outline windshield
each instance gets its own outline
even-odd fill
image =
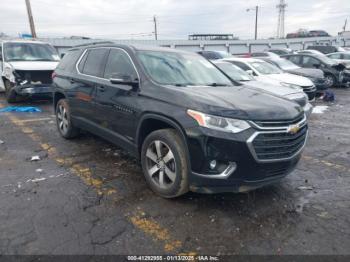
[[[233,86],[232,82],[214,66],[209,61],[197,54],[172,52],[156,51],[139,51],[137,55],[146,71],[154,81],[164,85],[171,85],[186,86],[190,85],[195,86],[205,85],[216,86]]]
[[[277,67],[273,65],[266,62],[260,61],[258,62],[250,62],[249,64],[257,71],[261,74],[265,75],[274,74],[279,74],[283,72]]]
[[[301,68],[290,61],[285,59],[277,59],[273,61],[282,69],[285,70],[293,69],[296,69]]]
[[[5,61],[59,61],[59,57],[56,51],[52,46],[45,44],[23,43],[4,43],[4,51]]]
[[[243,70],[236,66],[231,63],[215,63],[220,69],[232,79],[236,81],[249,81],[254,80],[254,78]]]

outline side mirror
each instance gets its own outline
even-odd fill
[[[312,65],[316,68],[320,68],[321,66],[321,64],[314,64]]]
[[[249,75],[254,76],[254,74],[253,70],[246,70],[246,71]]]
[[[132,86],[134,90],[135,89],[138,88],[139,84],[138,78],[133,80],[131,76],[127,75],[114,74],[109,80],[112,84],[121,85],[125,85]]]
[[[65,55],[65,53],[62,53],[60,56],[61,60]]]

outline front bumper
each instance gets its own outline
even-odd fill
[[[275,131],[263,131],[252,128],[237,134],[226,133],[198,127],[186,130],[188,141],[189,151],[191,158],[191,171],[189,179],[190,186],[190,190],[203,193],[234,192],[244,192],[277,182],[294,170],[300,158],[305,142],[300,149],[290,157],[260,161],[252,148],[252,142],[259,133],[272,133]],[[210,162],[214,160],[217,162],[217,170],[210,170]]]
[[[15,86],[15,90],[17,94],[18,95],[26,97],[52,97],[53,91],[53,89],[51,85],[47,84],[27,84],[23,85],[19,85]]]
[[[307,94],[309,101],[314,101],[314,100],[316,96],[316,90],[317,92],[316,86],[312,86],[308,87],[302,87],[304,92],[305,93]]]

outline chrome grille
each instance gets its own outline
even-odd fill
[[[301,117],[290,121],[278,122],[254,122],[255,126],[263,130],[255,132],[248,140],[247,143],[250,150],[255,159],[259,162],[269,162],[286,160],[291,159],[301,152],[306,142],[308,132],[308,128],[305,117]],[[290,129],[291,126],[299,128],[294,134]]]

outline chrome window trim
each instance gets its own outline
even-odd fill
[[[84,56],[88,51],[88,50],[97,49],[115,49],[123,51],[128,57],[132,64],[137,75],[138,79],[139,87],[141,83],[140,75],[132,59],[128,53],[124,49],[117,47],[93,47],[91,48],[86,48],[76,63],[76,65],[75,65],[78,75],[86,76],[94,78],[101,80],[104,80],[109,82],[109,79],[101,77],[98,77],[82,73],[79,70],[79,65]]]

